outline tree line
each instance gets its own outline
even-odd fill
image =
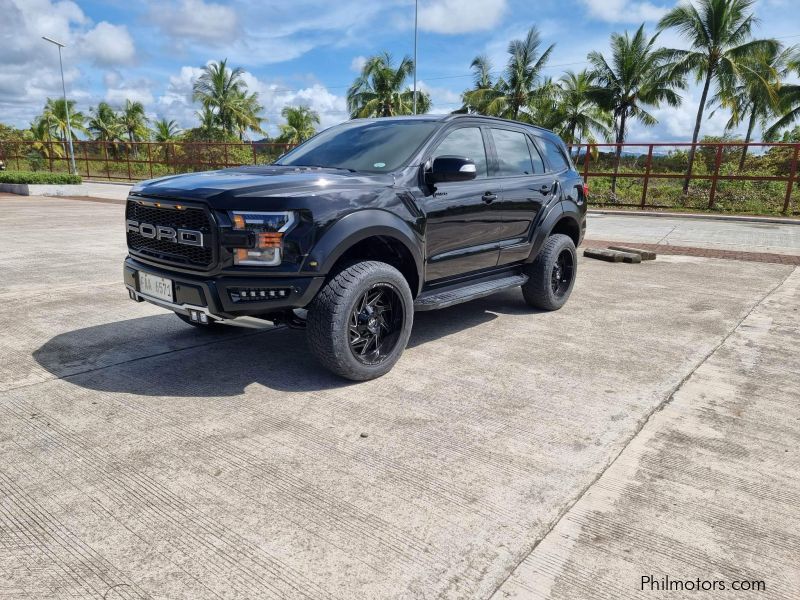
[[[754,39],[753,0],[701,0],[676,6],[664,16],[651,36],[642,24],[635,32],[612,33],[609,52],[589,52],[586,68],[578,72],[568,71],[556,79],[543,75],[556,44],[544,48],[535,25],[523,39],[509,41],[506,63],[498,73],[485,55],[476,56],[471,63],[474,83],[462,93],[462,106],[454,112],[490,115],[533,123],[556,131],[569,144],[607,140],[623,144],[633,121],[649,127],[658,123],[651,110],[663,106],[678,107],[683,101],[681,93],[692,79],[702,87],[691,142],[697,143],[707,111],[728,110],[727,131],[745,126],[745,142],[750,142],[757,125],[767,140],[774,140],[800,118],[800,85],[785,82],[793,74],[800,75],[800,47],[786,47],[775,39]],[[129,100],[118,109],[103,101],[84,114],[76,110],[74,100],[68,103],[74,137],[78,132],[103,142],[242,141],[251,133],[263,135],[265,120],[257,92],[248,91],[241,67],[231,68],[225,59],[207,64],[193,86],[193,100],[199,103],[196,127],[181,132],[173,119],[148,120],[143,103]],[[414,71],[414,61],[406,56],[397,65],[388,52],[369,58],[346,94],[347,106],[351,118],[405,115],[413,113],[415,94],[407,84]],[[34,120],[24,135],[47,150],[50,141],[66,141],[67,130],[65,101],[49,99],[41,115]],[[285,106],[281,112],[285,120],[275,141],[296,144],[312,136],[320,123],[319,115],[307,106]],[[688,49],[665,48],[657,43],[663,30],[675,30],[687,43]],[[423,114],[433,108],[429,93],[416,91],[416,111]],[[691,171],[695,150],[690,148],[687,173]],[[744,163],[748,147],[742,147],[740,168]]]

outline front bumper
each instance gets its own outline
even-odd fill
[[[123,269],[124,282],[131,298],[137,301],[146,301],[184,315],[189,315],[190,310],[206,314],[211,320],[224,320],[244,316],[260,316],[308,306],[324,282],[324,277],[286,277],[280,276],[242,277],[219,276],[211,278],[180,273],[142,263],[129,256],[125,261]],[[174,303],[143,294],[140,289],[138,274],[143,271],[173,281],[173,293]],[[283,296],[269,297],[272,290],[283,292]]]

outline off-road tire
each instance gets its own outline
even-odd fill
[[[308,308],[307,329],[307,338],[310,349],[323,366],[341,377],[355,381],[364,381],[379,377],[387,373],[399,359],[408,341],[413,323],[413,299],[407,281],[397,269],[386,263],[374,261],[365,261],[350,265],[331,277],[320,290]],[[397,327],[397,336],[394,345],[384,358],[378,364],[366,364],[357,359],[351,347],[350,324],[356,305],[369,290],[381,288],[396,294],[398,307],[395,312],[403,317],[402,326]]]
[[[553,234],[546,241],[535,260],[524,268],[524,273],[529,276],[529,280],[522,286],[522,293],[527,304],[535,308],[549,311],[558,310],[566,303],[573,289],[577,273],[577,252],[573,240],[568,236],[561,234]],[[566,253],[563,257],[571,256],[571,274],[569,284],[562,290],[554,290],[554,270],[562,253]]]

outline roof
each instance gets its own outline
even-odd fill
[[[551,130],[530,123],[479,114],[459,113],[448,113],[444,114],[430,114],[408,115],[374,118],[366,118],[352,119],[352,121],[383,121],[390,120],[405,121],[409,120],[426,121],[436,121],[447,122],[462,119],[468,119],[486,121],[498,123],[511,123],[532,128],[548,134],[555,135]]]

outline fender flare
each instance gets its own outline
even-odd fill
[[[564,219],[569,219],[574,221],[579,233],[579,243],[584,231],[581,226],[582,215],[578,207],[574,202],[562,201],[553,206],[551,210],[547,213],[540,224],[534,237],[531,252],[525,262],[531,262],[535,260],[540,250],[544,243],[558,223]]]
[[[348,214],[333,224],[313,246],[304,263],[303,270],[312,271],[327,275],[342,255],[355,244],[368,238],[378,236],[392,239],[402,244],[413,257],[420,287],[422,285],[424,268],[422,242],[409,224],[398,216],[384,210],[367,209]],[[318,266],[310,267],[311,262],[317,262]]]

